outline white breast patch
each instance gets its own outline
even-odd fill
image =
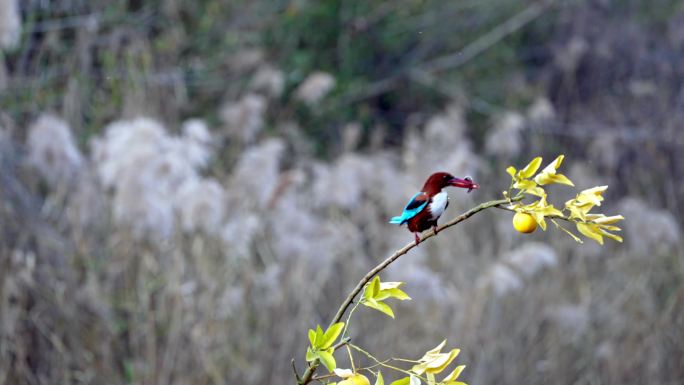
[[[428,207],[430,211],[431,217],[432,220],[436,220],[442,215],[445,210],[448,203],[448,196],[446,192],[440,192],[433,197],[431,202]]]

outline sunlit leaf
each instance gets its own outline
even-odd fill
[[[317,356],[310,347],[308,347],[306,353],[306,361],[309,362],[310,362],[316,359],[317,357]]]
[[[578,205],[583,205],[581,204],[589,203],[596,206],[601,206],[601,203],[604,199],[602,195],[609,186],[598,186],[588,189],[583,190],[577,195],[576,199]]]
[[[447,341],[445,338],[441,343],[434,348],[426,352],[424,356],[418,361],[420,361],[431,358],[435,355],[440,353],[441,349],[446,345]]]
[[[318,358],[320,358],[321,363],[332,373],[336,367],[336,362],[334,357],[332,353],[328,351],[323,351],[323,350],[317,352]]]
[[[384,385],[384,380],[380,371],[379,370],[377,376],[376,380],[375,385]]]
[[[563,175],[557,173],[557,170],[560,166],[564,158],[564,155],[560,155],[552,162],[543,169],[534,179],[537,183],[541,185],[545,185],[554,183],[563,184],[574,186],[573,182]]]
[[[411,369],[410,371],[419,375],[422,375],[427,369],[428,362],[423,362],[422,363],[414,365]]]
[[[421,385],[421,381],[418,377],[411,375],[409,384],[412,385]]]
[[[401,300],[410,300],[411,298],[404,292],[401,289],[395,288],[392,289],[380,290],[379,294],[377,295],[375,299],[378,300],[383,300],[389,298],[395,298]]]
[[[368,299],[367,299],[362,302],[364,305],[380,311],[388,315],[393,318],[395,318],[392,309],[386,304],[382,302],[376,300],[372,298]]]
[[[560,210],[556,209],[553,205],[540,205],[534,210],[536,211],[547,217],[550,216],[562,216],[563,214]]]
[[[326,349],[330,348],[337,339],[340,334],[343,330],[344,326],[344,322],[338,322],[330,327],[325,333],[320,344],[320,349]]]
[[[440,354],[436,359],[429,363],[426,372],[430,373],[437,374],[441,373],[456,357],[460,353],[460,349],[453,349],[448,353]]]
[[[571,186],[574,186],[574,183],[572,181],[562,174],[548,173],[542,173],[537,175],[534,180],[540,185],[555,184],[553,183],[559,184],[563,184]]]
[[[587,203],[583,204],[579,204],[579,203],[575,198],[566,202],[565,206],[570,212],[570,218],[577,219],[584,221],[586,221],[586,216],[593,206],[593,204]]]
[[[381,292],[383,290],[399,288],[405,284],[404,282],[380,282],[380,288]]]
[[[564,155],[560,155],[555,159],[545,168],[550,170],[552,168],[556,170],[560,167],[564,159]]]
[[[371,282],[367,285],[365,290],[364,291],[364,297],[368,299],[375,298],[380,290],[380,280],[379,276],[375,276]]]
[[[315,346],[315,340],[316,334],[314,330],[313,329],[309,329],[308,332],[308,338],[310,342],[311,346]]]
[[[536,157],[527,165],[522,169],[519,173],[520,178],[525,179],[527,179],[534,175],[540,166],[542,161],[542,157]]]
[[[460,376],[461,372],[465,369],[466,365],[459,365],[446,377],[441,381],[444,382],[452,382],[456,380]]]
[[[321,345],[322,339],[323,341],[324,332],[320,325],[317,325],[315,338],[315,342],[314,346],[315,348],[319,348]]]
[[[621,243],[623,242],[623,238],[622,237],[603,230],[603,228],[600,228],[600,231],[601,235],[602,235],[609,238]]]
[[[513,166],[509,166],[506,170],[506,171],[511,177],[515,177],[515,175],[517,171]]]
[[[436,383],[435,377],[434,374],[430,373],[426,373],[427,385],[435,385]]]
[[[546,195],[545,189],[538,187],[537,183],[531,180],[521,180],[513,184],[514,188],[518,189],[530,194],[541,197]]]
[[[545,231],[546,229],[546,224],[543,213],[536,211],[530,211],[529,213],[535,220],[541,228]]]
[[[392,382],[390,385],[410,385],[410,377],[404,377],[402,378]]]
[[[603,238],[598,228],[598,225],[595,225],[583,223],[577,223],[576,226],[578,231],[589,238],[593,239],[599,243],[599,244],[603,245]]]
[[[601,214],[601,216],[592,218],[591,216],[588,216],[587,220],[588,219],[595,223],[603,225],[606,225],[613,224],[621,220],[624,220],[624,217],[621,215],[609,216],[605,216]]]

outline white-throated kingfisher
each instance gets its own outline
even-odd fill
[[[448,194],[443,189],[450,186],[464,188],[468,189],[469,192],[480,187],[469,176],[463,179],[457,178],[446,172],[438,172],[431,175],[425,183],[421,191],[415,194],[408,203],[400,216],[393,217],[389,222],[390,223],[399,225],[408,224],[408,229],[414,233],[416,244],[420,242],[419,233],[432,227],[437,234],[437,221],[446,209],[448,205]]]

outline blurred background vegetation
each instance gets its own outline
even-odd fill
[[[455,190],[447,217],[499,194],[507,185],[506,165],[522,165],[537,155],[566,154],[565,171],[581,188],[610,184],[604,212],[625,214],[625,243],[600,248],[592,244],[577,245],[553,231],[523,237],[512,230],[509,212],[486,213],[430,241],[388,273],[388,280],[404,280],[414,301],[400,307],[395,321],[363,313],[354,333],[378,357],[419,355],[445,337],[461,349],[468,383],[679,384],[684,378],[684,277],[681,232],[684,191],[684,3],[676,0],[581,0],[559,1],[497,0],[328,0],[324,1],[162,0],[0,0],[0,384],[96,383],[159,384],[286,383],[293,380],[290,357],[302,368],[307,329],[330,319],[335,308],[361,275],[387,254],[412,239],[406,231],[386,224],[433,170],[473,175],[483,189],[465,197]]]

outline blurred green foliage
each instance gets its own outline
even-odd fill
[[[409,116],[416,113],[428,114],[441,109],[451,96],[437,89],[411,80],[407,75],[430,61],[458,51],[526,6],[525,2],[509,1],[476,1],[450,2],[405,0],[392,2],[374,1],[338,1],[319,2],[292,2],[274,22],[268,25],[264,33],[264,44],[287,73],[290,84],[297,84],[311,71],[322,70],[334,74],[338,82],[335,95],[312,116],[304,115],[304,127],[313,127],[308,132],[321,140],[330,139],[329,128],[351,120],[359,121],[368,129],[379,123],[389,129],[386,144],[397,143]],[[508,104],[507,92],[502,92],[501,81],[519,69],[520,60],[516,53],[526,42],[517,33],[465,66],[462,70],[446,76],[454,93],[466,90],[497,104]],[[387,90],[376,94],[372,92],[373,87],[392,78],[395,84]],[[366,91],[370,91],[368,97],[361,97]],[[511,104],[521,104],[514,98]]]
[[[23,30],[20,47],[2,55],[8,72],[7,85],[0,93],[0,105],[15,121],[23,122],[48,109],[60,113],[72,124],[83,143],[103,126],[135,107],[171,123],[197,115],[217,124],[219,106],[242,95],[255,68],[237,71],[232,63],[248,50],[259,49],[263,60],[284,71],[286,78],[285,95],[269,107],[267,126],[272,131],[284,120],[298,121],[320,155],[334,156],[343,125],[353,120],[364,126],[363,142],[368,144],[373,128],[382,127],[385,131],[382,144],[391,146],[401,143],[407,123],[419,123],[455,99],[465,107],[476,143],[480,145],[493,115],[504,109],[525,109],[537,95],[549,94],[554,82],[555,48],[578,32],[569,27],[568,12],[590,24],[592,19],[603,18],[616,24],[626,17],[654,30],[665,31],[682,4],[674,0],[662,0],[655,6],[646,0],[613,2],[609,5],[593,6],[584,2],[558,2],[526,27],[507,35],[469,60],[433,73],[435,82],[422,82],[409,75],[438,59],[457,54],[523,10],[540,3],[532,0],[469,0],[450,2],[431,0],[405,0],[247,1],[199,0],[191,3],[156,0],[117,2],[98,0],[70,2],[71,6],[47,6],[39,2],[22,2]],[[327,71],[337,79],[335,91],[320,106],[309,108],[290,101],[293,90],[313,71]]]

